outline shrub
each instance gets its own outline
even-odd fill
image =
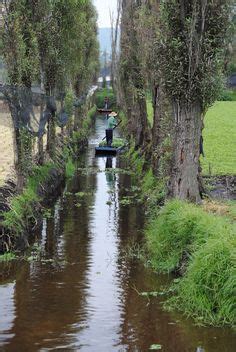
[[[221,94],[219,98],[219,101],[236,101],[236,92],[232,90],[224,90]]]
[[[116,98],[112,90],[113,89],[109,89],[103,88],[105,89],[101,89],[96,92],[96,97],[95,101],[97,108],[101,109],[104,108],[104,103],[105,97],[108,97],[109,101],[109,108],[113,109],[116,105]]]

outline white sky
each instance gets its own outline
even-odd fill
[[[114,13],[116,13],[117,7],[117,0],[93,0],[95,6],[96,6],[98,14],[98,24],[99,28],[110,27],[110,15],[109,10],[114,11]]]

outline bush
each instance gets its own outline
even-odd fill
[[[236,91],[230,90],[224,90],[221,94],[219,98],[219,101],[236,101]]]
[[[112,90],[113,89],[101,89],[96,92],[96,97],[95,101],[97,108],[102,109],[104,108],[104,103],[105,97],[108,97],[109,101],[109,108],[114,109],[116,105],[116,99],[114,94]]]

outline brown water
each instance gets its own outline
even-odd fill
[[[147,300],[136,292],[159,291],[170,279],[166,276],[158,276],[131,259],[126,254],[128,244],[141,239],[141,232],[143,225],[143,210],[133,205],[123,206],[119,202],[131,184],[130,176],[106,171],[105,166],[116,166],[116,159],[94,158],[94,147],[104,134],[104,121],[98,117],[88,152],[83,162],[88,168],[87,172],[80,170],[67,187],[63,195],[59,198],[52,211],[52,218],[44,220],[42,228],[36,240],[41,250],[34,248],[33,255],[41,260],[24,261],[8,264],[0,268],[0,351],[78,351],[101,352],[126,351],[148,351],[152,344],[162,344],[162,351],[177,352],[191,351],[198,352],[235,352],[236,340],[231,329],[197,328],[191,320],[184,319],[180,314],[168,313],[163,310],[160,297]],[[89,192],[80,201],[75,194],[78,192]]]

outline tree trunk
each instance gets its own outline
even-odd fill
[[[15,128],[17,129],[14,129],[14,149],[15,149],[14,153],[15,161],[14,161],[17,178],[17,191],[20,192],[21,192],[24,186],[25,182],[25,177],[23,167],[23,149],[21,137],[19,128]]]
[[[203,122],[202,117],[202,112],[200,104],[196,103],[188,107],[174,102],[175,132],[173,147],[173,155],[170,186],[170,196],[197,203],[201,202],[200,189],[200,166],[199,162],[200,152],[200,142]]]
[[[154,175],[161,178],[170,175],[170,155],[172,151],[170,138],[171,132],[171,121],[172,111],[170,102],[165,93],[162,85],[160,80],[160,84],[153,84],[153,106],[154,112],[153,117],[152,140],[152,166]]]
[[[136,101],[135,101],[133,106],[129,108],[129,113],[128,115],[129,119],[128,124],[129,132],[133,137],[135,142],[135,146],[136,148],[140,147],[145,146],[149,143],[150,139],[149,131],[148,126],[147,115],[146,102],[145,98],[138,97]]]
[[[164,112],[163,109],[163,93],[161,89],[160,85],[155,85],[153,89],[153,107],[154,111],[153,116],[152,140],[152,145],[153,149],[152,158],[153,171],[156,176],[159,176],[159,170],[160,149],[161,139],[162,141],[161,134],[161,121],[163,117]]]
[[[55,117],[55,113],[52,113],[52,114],[48,122],[47,140],[47,151],[49,155],[53,160],[55,156],[56,138],[56,130]]]

